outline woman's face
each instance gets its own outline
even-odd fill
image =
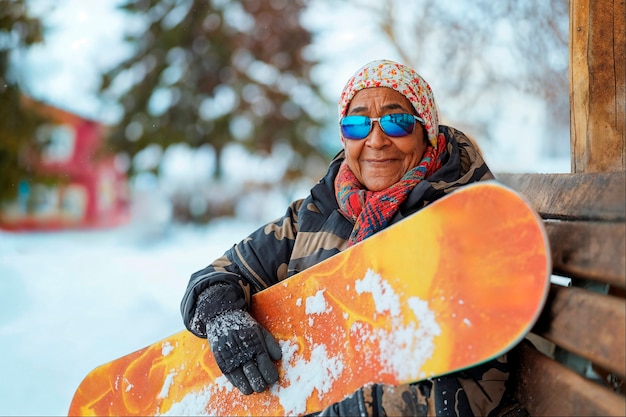
[[[370,134],[363,140],[342,139],[348,165],[359,181],[370,191],[380,191],[398,182],[406,172],[418,165],[422,158],[427,145],[422,127],[418,122],[412,134],[402,137],[389,137],[383,132],[378,123],[374,122]],[[406,97],[391,88],[383,87],[376,87],[358,91],[352,100],[348,108],[347,115],[359,115],[377,118],[388,114],[399,113],[415,114],[414,109]]]

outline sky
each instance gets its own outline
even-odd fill
[[[34,97],[96,120],[111,120],[115,115],[103,113],[106,108],[102,106],[95,93],[99,84],[99,73],[109,68],[124,57],[129,52],[122,41],[125,24],[130,23],[115,8],[120,0],[31,0],[33,12],[41,17],[47,29],[44,43],[35,46],[21,57],[26,64],[20,77]]]

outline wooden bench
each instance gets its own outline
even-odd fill
[[[533,344],[523,343],[510,354],[517,397],[532,415],[569,416],[591,415],[602,416],[626,416],[626,404],[624,380],[626,376],[625,344],[626,322],[626,261],[626,174],[622,172],[609,173],[545,174],[501,174],[496,176],[499,181],[518,191],[527,198],[543,218],[548,233],[552,254],[553,274],[571,279],[572,286],[552,285],[547,302],[537,324],[528,338]]]

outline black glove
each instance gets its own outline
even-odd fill
[[[218,366],[233,385],[246,395],[256,392],[262,392],[270,385],[278,381],[278,370],[272,361],[281,359],[282,355],[280,347],[270,333],[259,325],[248,313],[242,310],[232,310],[223,313],[210,320],[207,325],[208,340]]]
[[[270,385],[278,380],[278,372],[273,360],[278,360],[283,356],[280,347],[273,337],[264,329],[245,311],[246,303],[237,287],[223,283],[218,283],[202,292],[198,298],[192,327],[199,336],[206,332],[207,338],[217,364],[229,381],[243,393],[247,395],[255,391],[262,392]]]

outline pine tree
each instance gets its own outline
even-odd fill
[[[110,146],[116,151],[126,153],[130,158],[153,143],[164,149],[173,144],[186,143],[193,147],[210,144],[218,158],[216,177],[220,175],[220,155],[225,145],[235,140],[254,152],[270,152],[276,144],[288,144],[296,156],[290,169],[299,170],[299,158],[321,153],[319,137],[325,108],[322,96],[310,80],[310,71],[315,62],[306,57],[306,47],[311,43],[311,34],[300,25],[300,14],[305,6],[305,0],[190,0],[184,1],[162,0],[128,0],[121,8],[137,18],[146,28],[128,34],[127,39],[134,48],[132,55],[103,76],[102,92],[119,98],[124,114],[109,138]]]
[[[42,176],[34,171],[39,147],[44,144],[37,142],[35,134],[38,126],[42,123],[43,119],[24,106],[24,102],[21,87],[15,76],[18,70],[12,64],[12,54],[17,51],[25,49],[43,40],[43,28],[40,20],[29,15],[26,0],[0,0],[0,203],[9,201],[15,198],[18,190],[19,183],[24,180],[43,180]]]

